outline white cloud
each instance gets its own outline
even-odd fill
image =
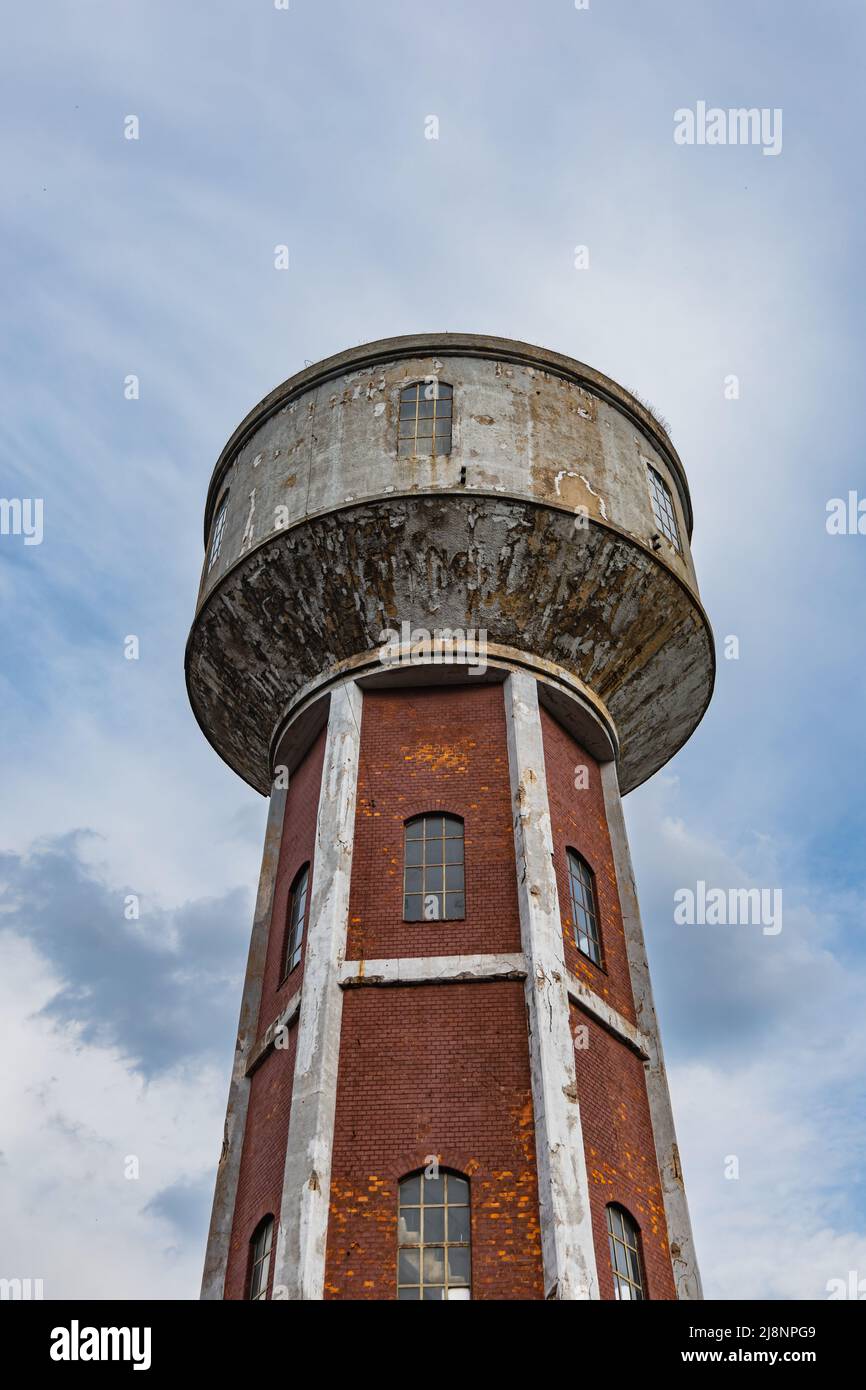
[[[826,1297],[828,1280],[847,1279],[851,1269],[866,1277],[866,1223],[858,1191],[866,1151],[862,1059],[866,1049],[866,965],[844,958],[844,924],[826,903],[810,904],[808,880],[789,872],[780,876],[778,848],[768,837],[754,837],[750,849],[734,857],[716,837],[690,831],[676,813],[679,790],[675,778],[663,775],[630,798],[627,809],[636,849],[638,883],[663,1037],[668,1055],[675,1117],[706,1296],[728,1299],[809,1299]],[[694,885],[699,878],[713,886],[784,884],[785,914],[781,936],[765,937],[757,926],[674,926],[674,887]],[[739,1178],[726,1178],[726,1165],[733,1156],[739,1163]],[[737,827],[739,838],[750,825],[746,810]]]
[[[6,935],[0,977],[0,1049],[7,1063],[0,1070],[0,1113],[3,1117],[0,1195],[0,1224],[4,1232],[2,1277],[44,1279],[44,1298],[197,1298],[206,1230],[177,1230],[172,1222],[144,1209],[166,1189],[183,1180],[203,1190],[209,1201],[219,1148],[227,1083],[224,1068],[202,1063],[188,1069],[181,1065],[147,1083],[133,1075],[115,1049],[83,1043],[74,1025],[59,1027],[40,1014],[58,983],[28,944]],[[123,1176],[129,1155],[139,1158],[140,1179],[130,1181]]]

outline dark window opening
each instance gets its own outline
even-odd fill
[[[271,1255],[273,1243],[274,1218],[268,1215],[258,1226],[251,1240],[250,1259],[250,1273],[248,1295],[249,1300],[256,1301],[266,1300],[268,1296],[268,1285]]]
[[[439,812],[416,817],[406,823],[404,850],[404,921],[462,920],[465,916],[464,849],[464,829],[462,819]]]
[[[672,496],[663,478],[651,465],[647,464],[653,512],[657,524],[660,530],[679,552],[681,547]]]
[[[441,1171],[431,1178],[422,1173],[404,1178],[399,1185],[397,1298],[401,1301],[466,1301],[471,1299],[471,1226],[469,1181],[456,1173]]]
[[[451,453],[453,394],[452,387],[434,379],[407,387],[401,391],[398,439],[398,457],[412,456],[416,457],[446,455]]]
[[[607,1211],[610,1257],[617,1300],[646,1300],[640,1251],[639,1228],[626,1210],[616,1205],[608,1205]]]
[[[291,889],[288,908],[282,976],[283,980],[299,965],[301,958],[309,888],[309,865],[305,865],[299,872],[294,881]]]
[[[594,874],[587,862],[570,848],[567,853],[572,918],[575,942],[579,951],[601,968],[603,962]]]

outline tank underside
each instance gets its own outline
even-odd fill
[[[415,629],[485,632],[490,653],[521,662],[540,675],[584,687],[613,725],[619,744],[619,781],[623,793],[637,786],[665,764],[687,740],[706,711],[714,680],[714,651],[708,619],[692,592],[648,549],[614,527],[593,521],[577,527],[573,511],[509,496],[489,496],[458,490],[433,494],[396,495],[327,512],[275,533],[242,556],[205,600],[196,617],[187,648],[187,682],[193,709],[205,734],[226,762],[261,793],[270,791],[273,740],[288,715],[312,686],[343,675],[378,670],[384,631],[409,623]]]

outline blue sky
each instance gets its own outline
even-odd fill
[[[856,2],[615,0],[421,4],[319,0],[185,1],[56,3],[18,8],[1,51],[5,220],[0,495],[44,498],[44,543],[0,535],[4,795],[0,804],[0,1021],[7,1064],[0,1079],[0,1212],[7,1277],[43,1277],[46,1295],[196,1297],[264,822],[265,804],[226,769],[202,739],[185,699],[182,656],[199,578],[204,490],[222,444],[252,404],[307,361],[383,335],[430,330],[478,331],[525,339],[574,355],[636,390],[666,417],[690,477],[695,512],[694,559],[717,638],[738,637],[739,660],[720,660],[715,702],[687,748],[626,804],[699,1254],[709,1296],[823,1298],[828,1279],[866,1276],[864,834],[864,536],[826,534],[826,502],[866,486],[857,404],[863,391],[862,76],[866,13]],[[782,888],[785,926],[777,938],[753,928],[675,927],[672,894],[697,882]],[[674,111],[698,103],[783,110],[783,151],[674,144]],[[274,270],[274,245],[290,246],[290,271]],[[141,920],[125,920],[125,895],[140,895]],[[140,661],[123,659],[126,635],[139,636]],[[589,246],[589,270],[574,269],[574,246]],[[140,377],[140,400],[123,398],[128,374]],[[128,114],[140,118],[139,141],[122,136]],[[428,115],[439,116],[439,140],[424,139]],[[724,399],[729,374],[740,378],[739,400]]]

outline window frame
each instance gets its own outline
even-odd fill
[[[606,970],[604,945],[595,871],[585,856],[572,846],[566,846],[566,868],[568,879],[570,908],[575,947],[583,958],[588,960],[600,970]],[[591,900],[590,909],[583,903],[578,904],[575,899],[575,876],[587,890],[579,874],[575,875],[572,870],[573,863],[579,868],[585,869],[587,875]],[[580,925],[577,907],[582,907],[594,931],[583,930]],[[583,949],[580,944],[580,936],[595,945],[598,955],[597,959],[592,953]]]
[[[454,385],[436,377],[436,395],[432,397],[433,411],[430,417],[421,414],[420,405],[424,391],[432,384],[428,378],[424,377],[404,383],[399,388],[397,410],[397,460],[408,458],[446,458],[453,452],[454,434]],[[447,447],[436,449],[437,438],[446,439],[446,431],[437,429],[437,424],[447,418],[448,423],[447,436]],[[415,416],[404,415],[403,405],[408,403],[409,392],[414,392]],[[430,436],[419,434],[419,422],[429,417],[432,422]],[[433,441],[431,451],[419,454],[417,447],[420,439],[429,438]],[[403,423],[411,418],[414,423],[413,432],[404,434]],[[439,411],[439,401],[449,401],[448,412]],[[401,448],[402,444],[411,442],[413,447],[409,449]],[[441,394],[443,387],[448,394]]]
[[[649,1301],[645,1263],[643,1258],[641,1228],[631,1212],[620,1203],[614,1202],[606,1205],[606,1224],[608,1236],[608,1253],[616,1301]],[[616,1250],[617,1245],[626,1251],[625,1264],[631,1273],[625,1275],[617,1269]],[[614,1231],[612,1213],[617,1213],[620,1220],[621,1233]],[[636,1294],[630,1293],[624,1300],[620,1291],[621,1282],[630,1290],[637,1290]],[[635,1265],[638,1276],[635,1280]],[[629,1242],[629,1235],[634,1239]]]
[[[466,844],[465,823],[462,815],[443,809],[436,809],[415,814],[403,822],[403,852],[402,919],[404,923],[417,924],[466,921],[466,873],[465,864]],[[442,915],[437,917],[423,916],[425,902],[431,895],[441,900]],[[442,869],[441,888],[427,889],[427,869]],[[415,863],[409,863],[409,845],[420,843],[422,847],[421,859]],[[442,820],[442,835],[427,835],[427,821]],[[448,870],[460,869],[460,888],[448,887]],[[448,912],[448,899],[458,897],[462,900],[462,911],[450,916]],[[420,899],[422,915],[416,918],[408,915],[410,899]],[[448,859],[448,843],[460,840],[460,859]],[[429,844],[441,846],[441,859],[427,861]],[[459,825],[460,835],[445,833],[447,820]],[[420,875],[421,889],[408,887],[412,873]],[[409,836],[410,827],[421,825],[421,835]]]
[[[287,900],[282,950],[280,987],[302,963],[304,943],[309,912],[311,880],[311,863],[307,860],[297,871],[292,881]],[[303,906],[297,921],[294,916],[296,903],[300,898],[299,886],[303,882]],[[296,944],[292,945],[296,928],[299,932]]]
[[[246,1288],[246,1301],[267,1301],[274,1247],[275,1221],[273,1213],[267,1213],[258,1223],[250,1237],[249,1246],[249,1264]],[[253,1289],[256,1276],[264,1265],[264,1280],[254,1295]],[[267,1237],[267,1248],[258,1254],[259,1241]]]
[[[435,1178],[427,1178],[427,1169],[420,1169],[402,1176],[397,1185],[397,1226],[396,1301],[472,1301],[472,1187],[470,1179],[465,1173],[439,1166]],[[442,1282],[425,1280],[425,1253],[429,1251],[442,1251]],[[401,1255],[403,1251],[418,1252],[418,1283],[401,1279]],[[405,1210],[418,1212],[418,1241],[402,1239],[402,1215]],[[451,1226],[450,1210],[466,1212],[466,1239],[448,1239]],[[467,1266],[464,1279],[458,1275],[452,1282],[450,1250],[467,1250]],[[427,1222],[426,1211],[443,1211],[441,1239],[437,1232],[430,1240],[425,1239]],[[425,1201],[426,1185],[442,1181],[442,1201]],[[451,1181],[459,1182],[465,1190],[465,1200],[449,1200]],[[417,1200],[405,1201],[403,1195],[415,1181],[419,1183]],[[424,1291],[428,1289],[442,1289],[442,1299],[424,1299]],[[405,1293],[401,1299],[401,1291],[418,1290],[417,1300]],[[466,1295],[448,1299],[448,1294],[455,1291]]]
[[[220,555],[225,529],[229,496],[228,488],[223,495],[214,514],[214,520],[211,532],[208,554],[208,573],[212,569]]]
[[[651,463],[645,459],[645,463],[652,513],[659,532],[663,535],[679,554],[683,553],[679,522],[676,511],[673,493],[662,473]]]

